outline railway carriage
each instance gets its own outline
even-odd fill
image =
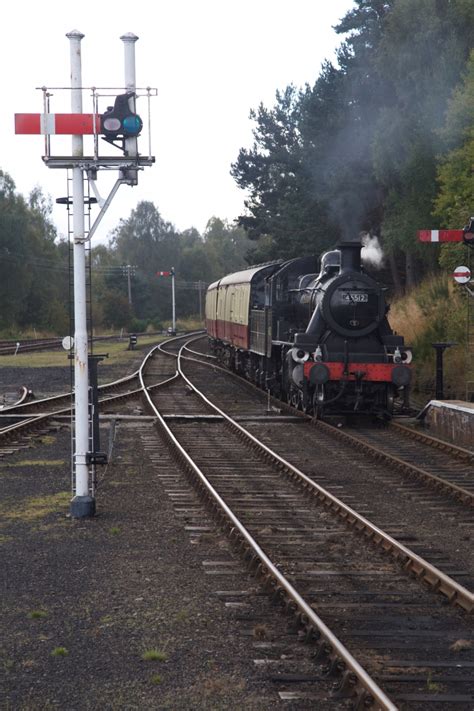
[[[411,375],[410,367],[411,351],[405,347],[403,337],[394,333],[387,319],[388,306],[385,301],[382,286],[365,271],[361,264],[362,241],[358,237],[340,242],[337,248],[322,255],[319,268],[315,257],[305,257],[273,262],[250,268],[224,277],[209,286],[206,299],[206,320],[210,346],[219,359],[229,367],[272,393],[317,416],[354,413],[392,415],[396,398],[402,398],[406,405]]]

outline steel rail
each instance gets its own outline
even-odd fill
[[[16,433],[40,420],[52,419],[58,417],[64,417],[64,413],[68,413],[68,418],[71,418],[75,408],[65,408],[48,412],[35,413],[28,418],[24,414],[22,421],[0,428],[0,437],[7,436]],[[141,388],[113,395],[99,399],[99,404],[105,404],[117,401],[121,399],[130,398],[134,396],[141,396],[143,392]],[[167,384],[180,375],[176,374],[171,377],[163,381],[147,386],[149,391],[151,391]],[[11,412],[10,417],[19,417],[22,415],[16,415]],[[99,414],[99,419],[102,417]]]
[[[206,402],[211,408],[222,416],[232,427],[240,432],[242,436],[249,440],[267,456],[275,461],[308,489],[313,491],[321,501],[340,516],[350,525],[359,531],[363,531],[374,543],[393,555],[404,560],[404,567],[422,579],[434,589],[445,595],[449,601],[458,605],[470,613],[474,610],[474,594],[424,559],[416,554],[333,495],[264,444],[210,401],[207,397],[199,391],[181,370],[180,359],[178,357],[178,364],[182,377],[198,396]],[[321,422],[316,421],[332,432],[339,434],[340,430]],[[341,433],[348,437],[353,437],[345,433]]]
[[[169,351],[165,351],[163,347],[169,344],[188,337],[191,341],[198,340],[206,336],[206,332],[201,330],[202,331],[193,332],[168,339],[158,344],[154,350],[158,350],[170,357],[178,358],[178,353],[173,353]]]
[[[415,440],[423,442],[436,449],[446,451],[462,461],[470,460],[474,461],[474,451],[451,443],[415,429],[406,426],[398,422],[391,421],[389,424],[390,428],[398,430],[408,437]]]
[[[28,402],[24,402],[5,407],[1,411],[2,413],[11,411],[24,409],[58,401],[62,399],[69,398],[72,396],[72,392],[67,392]],[[117,387],[128,382],[138,378],[138,369],[132,373],[117,380],[97,386],[99,391],[106,391]]]
[[[266,570],[296,604],[302,614],[302,620],[306,626],[314,626],[332,648],[354,674],[361,685],[373,698],[378,703],[380,708],[389,711],[397,711],[397,707],[393,703],[359,663],[295,589],[272,562],[259,545],[235,515],[179,442],[152,401],[149,395],[143,379],[143,369],[146,363],[145,359],[140,374],[142,388],[149,404],[156,416],[158,422],[175,449],[177,449],[181,457],[193,471],[207,491],[252,550],[259,559]],[[180,354],[178,354],[178,368],[181,376],[202,399],[214,409],[222,414],[227,421],[232,420],[204,397],[180,370]]]
[[[437,490],[442,490],[451,495],[454,499],[470,506],[474,506],[474,492],[468,490],[428,471],[382,450],[357,437],[331,425],[321,420],[317,419],[270,395],[272,402],[282,408],[291,410],[298,416],[306,420],[326,432],[331,436],[340,438],[369,454],[376,460],[383,460],[408,474],[426,482]],[[235,373],[219,365],[184,356],[186,360],[192,361],[215,368],[245,383],[259,392],[264,392],[250,381]],[[461,459],[474,458],[474,453],[446,442],[446,448]],[[441,441],[427,435],[419,434],[425,443],[441,449]],[[410,429],[396,422],[390,425],[398,428],[408,435],[412,433]]]
[[[70,413],[71,418],[74,411],[74,407],[69,406],[59,409],[44,413],[33,413],[29,416],[25,412],[25,419],[19,422],[0,428],[0,438],[7,438],[12,435],[16,434],[33,426],[37,423],[58,417],[62,417],[66,413]],[[108,403],[122,399],[129,398],[142,395],[142,386],[140,388],[99,399],[100,404]],[[99,389],[105,389],[122,384],[138,377],[140,373],[140,368],[128,376],[106,384],[99,386]],[[166,380],[147,386],[150,391],[161,386],[166,384],[180,376],[176,370],[176,374]],[[60,395],[35,401],[35,404],[39,405],[43,403],[51,402],[57,399],[70,397],[70,393]],[[187,337],[188,333],[167,340],[150,351],[145,360],[159,347],[175,340],[180,340]],[[16,417],[16,413],[12,411],[9,412],[10,408],[4,408],[0,410],[1,415],[6,413]],[[30,403],[25,403],[17,407],[19,410]],[[173,355],[168,352],[162,351],[167,355]]]
[[[21,386],[20,391],[19,399],[14,403],[10,405],[0,405],[0,413],[5,410],[8,410],[9,408],[22,406],[25,402],[30,392],[26,386]]]
[[[47,413],[45,414],[41,414],[33,415],[27,419],[23,419],[21,422],[17,423],[4,427],[0,429],[0,438],[4,439],[8,439],[9,436],[16,434],[23,429],[27,430],[31,427],[42,421],[46,421],[56,414]],[[62,411],[58,411],[59,415]]]
[[[184,349],[190,353],[200,356],[201,358],[217,360],[217,357],[213,355],[209,354],[201,353],[190,348],[186,345],[185,344]],[[195,339],[192,340],[198,340],[203,336],[200,336]]]
[[[72,394],[71,392],[67,392],[33,401],[34,402],[25,402],[19,401],[15,404],[6,406],[0,409],[2,413],[18,409],[26,408],[49,403],[65,398],[70,398]],[[139,374],[139,368],[135,371],[128,375],[113,381],[98,386],[98,391],[107,391],[108,389],[112,389],[134,379],[137,379]],[[183,334],[163,341],[158,347],[174,341],[181,340],[189,336],[202,337],[197,335],[203,332],[197,332],[196,334],[192,332],[191,334]],[[28,392],[27,389],[24,396],[25,398]],[[119,338],[117,337],[108,337],[111,338]]]
[[[57,349],[62,347],[62,337],[52,337],[41,339],[32,339],[0,340],[0,355],[9,355],[13,353],[17,350],[17,346],[19,343],[18,352],[21,354],[34,351],[40,351],[49,348]],[[117,341],[126,341],[131,334],[124,335],[94,336],[91,339],[93,343],[104,341],[114,342]],[[162,334],[157,332],[152,333],[138,333],[137,336],[142,337],[157,336]]]
[[[474,507],[474,493],[466,489],[424,469],[386,452],[358,437],[335,427],[323,421],[313,419],[314,424],[319,428],[325,430],[333,436],[345,441],[349,442],[378,460],[382,460],[407,473],[434,485],[436,489],[441,489],[463,503]]]

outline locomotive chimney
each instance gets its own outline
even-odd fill
[[[338,247],[341,253],[341,265],[340,272],[341,274],[349,271],[360,272],[361,268],[361,255],[362,243],[360,234],[353,237],[345,237],[339,242]]]

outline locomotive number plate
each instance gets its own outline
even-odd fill
[[[343,294],[343,300],[348,302],[357,303],[368,303],[368,294],[361,292],[348,292]]]

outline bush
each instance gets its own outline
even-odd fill
[[[442,275],[428,278],[408,294],[393,303],[389,315],[389,320],[392,328],[404,336],[406,345],[413,347],[415,378],[413,389],[433,396],[435,387],[435,352],[432,343],[454,341],[458,345],[445,351],[444,368],[445,393],[447,397],[464,397],[465,392],[467,311],[466,293],[455,285],[449,277]]]
[[[129,324],[129,332],[138,333],[144,333],[146,330],[148,325],[148,321],[144,319],[132,318]]]
[[[158,316],[153,316],[149,321],[147,329],[149,331],[162,331],[164,327],[161,318]]]

